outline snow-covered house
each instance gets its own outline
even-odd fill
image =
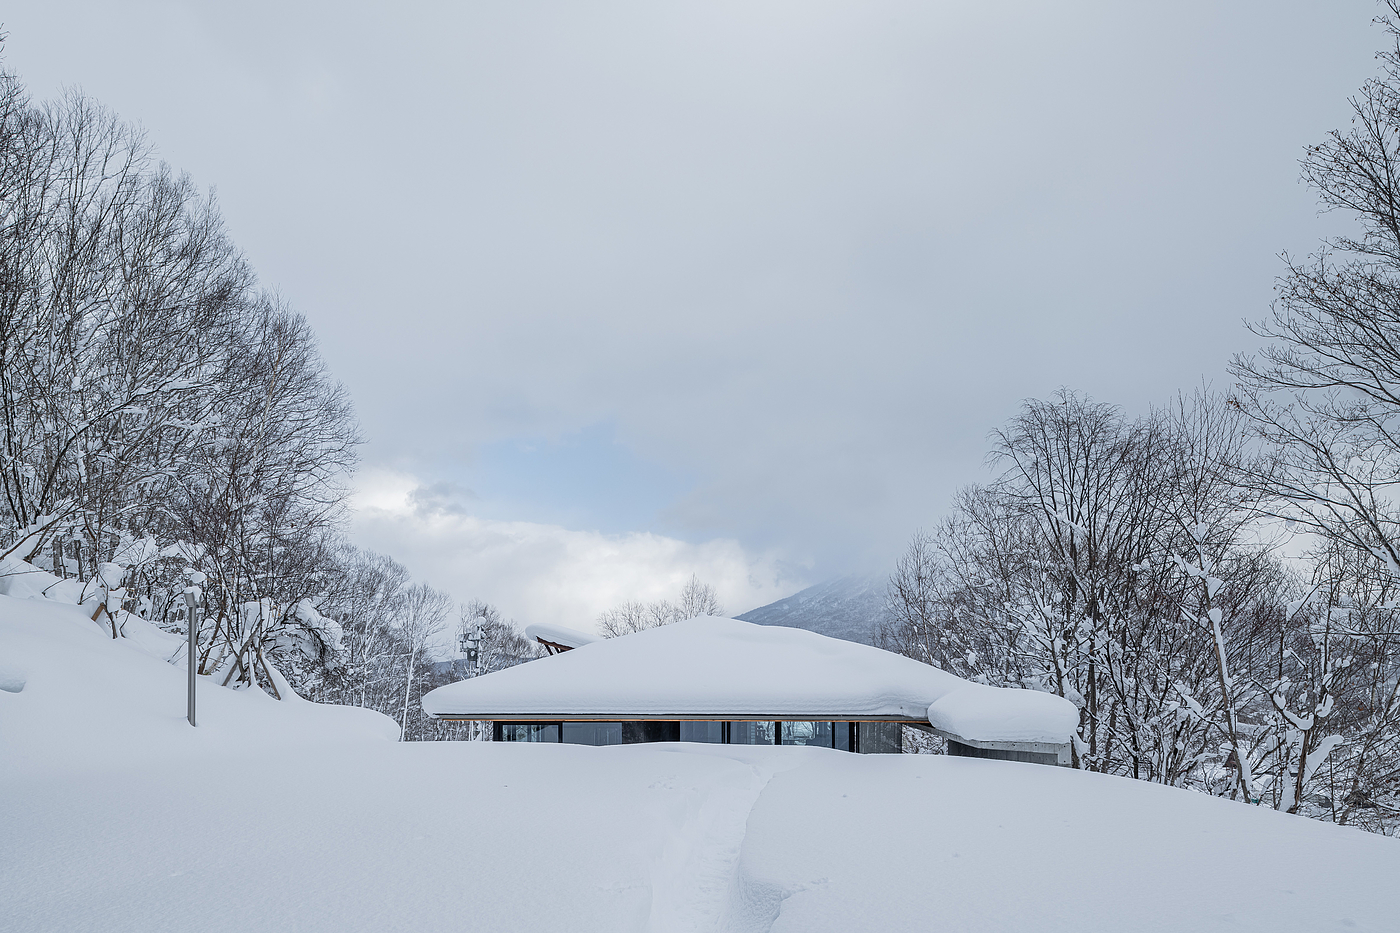
[[[814,745],[859,752],[899,752],[903,725],[945,735],[950,753],[1066,765],[1079,712],[1068,701],[1047,693],[974,684],[939,669],[890,652],[801,630],[712,617],[701,617],[609,640],[599,640],[556,627],[536,635],[552,643],[553,656],[441,687],[423,696],[425,713],[443,720],[491,720],[496,740],[606,745],[659,740],[740,744]]]

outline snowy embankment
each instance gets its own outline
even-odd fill
[[[393,725],[375,713],[286,702],[200,683],[200,727],[186,725],[184,671],[163,661],[179,644],[158,630],[115,642],[75,607],[0,597],[0,926],[7,931],[376,930],[590,931],[1063,930],[1258,931],[1395,930],[1400,917],[1393,881],[1400,869],[1397,841],[1160,787],[1036,765],[926,756],[859,756],[819,749],[681,745],[590,747],[518,744],[396,743]]]

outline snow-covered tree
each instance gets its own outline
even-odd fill
[[[225,234],[215,203],[188,179],[155,162],[141,132],[75,91],[48,105],[32,104],[13,75],[0,73],[0,540],[24,545],[19,558],[118,598],[121,607],[175,628],[186,624],[180,598],[187,566],[207,574],[206,667],[228,668],[235,682],[272,684],[270,667],[283,666],[298,683],[334,662],[334,634],[308,606],[323,590],[335,552],[337,523],[358,438],[349,402],[324,370],[306,321],[260,291],[247,263]],[[150,542],[139,560],[130,560],[132,541]]]
[[[1388,14],[1379,20],[1388,31],[1389,47],[1378,54],[1382,70],[1351,99],[1352,123],[1306,151],[1301,173],[1326,210],[1339,214],[1356,232],[1328,239],[1315,255],[1301,261],[1290,258],[1271,317],[1251,328],[1268,342],[1257,354],[1237,354],[1231,368],[1241,383],[1238,402],[1276,453],[1272,463],[1253,479],[1271,497],[1273,512],[1321,536],[1376,555],[1395,576],[1400,577],[1400,512],[1394,507],[1400,483],[1400,1],[1387,0]]]
[[[1191,529],[1203,525],[1222,546],[1216,576],[1229,585],[1216,594],[1227,638],[1252,625],[1275,597],[1279,572],[1265,555],[1243,546],[1247,496],[1230,483],[1230,471],[1243,454],[1240,420],[1222,401],[1204,392],[1132,422],[1115,410],[1067,392],[1048,402],[1032,402],[997,436],[996,460],[1004,469],[996,484],[962,491],[954,514],[932,533],[916,536],[890,583],[889,620],[882,633],[886,646],[977,680],[1056,692],[1082,708],[1082,722],[1074,759],[1077,766],[1176,784],[1188,781],[1215,751],[1209,722],[1190,716],[1189,702],[1214,703],[1219,691],[1209,634],[1183,621],[1179,608],[1189,597],[1190,581],[1175,570],[1174,555],[1195,553]]]

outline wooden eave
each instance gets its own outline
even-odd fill
[[[649,713],[645,714],[608,712],[574,713],[570,714],[546,713],[457,712],[429,714],[431,718],[447,721],[481,721],[542,723],[555,722],[624,722],[647,721],[726,721],[899,722],[928,730],[932,727],[926,719],[885,714],[879,715],[845,714],[812,714],[796,715],[789,713],[724,712],[717,711],[702,713]]]

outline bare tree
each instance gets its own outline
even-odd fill
[[[723,616],[724,611],[714,587],[701,582],[695,574],[682,589],[678,603],[663,600],[647,603],[629,601],[601,614],[597,622],[599,632],[609,638],[641,631],[700,616]]]
[[[717,590],[711,585],[702,582],[693,574],[682,590],[675,613],[679,620],[705,616],[720,617],[724,616],[724,610],[718,598]]]
[[[189,180],[152,165],[142,136],[90,100],[72,93],[53,105],[28,109],[13,120],[23,131],[7,134],[0,187],[6,197],[0,248],[5,274],[0,282],[0,430],[6,455],[0,463],[0,483],[9,520],[20,528],[65,502],[74,514],[69,537],[89,550],[75,555],[78,573],[109,556],[117,541],[115,529],[159,516],[158,503],[187,466],[194,430],[217,391],[209,376],[208,361],[228,352],[251,276],[224,236],[213,203],[199,197]]]
[[[545,656],[542,646],[520,633],[512,621],[506,621],[496,607],[480,600],[473,600],[460,606],[457,633],[459,641],[468,635],[477,638],[477,664],[455,663],[448,668],[442,665],[434,674],[431,686],[438,686],[460,679],[494,672]],[[418,738],[437,740],[485,740],[490,738],[490,723],[486,721],[445,721],[422,719]]]
[[[1352,123],[1307,150],[1301,173],[1324,207],[1347,220],[1356,232],[1328,239],[1314,255],[1300,260],[1289,257],[1270,319],[1250,325],[1267,343],[1257,355],[1236,355],[1231,367],[1240,384],[1236,402],[1273,453],[1265,464],[1248,472],[1244,481],[1260,495],[1260,512],[1286,521],[1318,544],[1312,553],[1313,579],[1309,597],[1293,610],[1298,625],[1282,627],[1272,671],[1260,672],[1259,687],[1270,700],[1274,722],[1269,753],[1283,779],[1274,799],[1283,807],[1387,831],[1395,825],[1399,752],[1395,729],[1397,666],[1392,592],[1400,582],[1400,513],[1395,504],[1400,470],[1400,208],[1400,2],[1388,0],[1379,22],[1387,32],[1387,47],[1378,55],[1382,70],[1351,99]]]
[[[402,694],[398,691],[400,666],[396,661],[404,654],[396,622],[411,580],[406,568],[386,556],[342,546],[336,557],[336,571],[327,581],[326,594],[319,602],[320,611],[335,622],[339,631],[340,665],[318,685],[315,696],[320,701],[371,708],[392,714],[394,700]]]
[[[1236,355],[1231,366],[1240,383],[1239,403],[1277,452],[1270,469],[1254,477],[1256,487],[1273,495],[1273,512],[1317,534],[1374,554],[1400,577],[1400,517],[1392,505],[1400,478],[1400,444],[1396,421],[1400,416],[1400,24],[1400,3],[1387,0],[1388,15],[1381,17],[1391,44],[1379,56],[1382,74],[1368,81],[1351,103],[1353,124],[1307,150],[1301,173],[1327,210],[1339,212],[1357,225],[1357,234],[1332,238],[1309,260],[1289,260],[1271,319],[1250,326],[1269,342],[1257,355]]]
[[[543,648],[535,641],[524,636],[513,621],[507,621],[494,605],[478,600],[473,600],[461,607],[459,632],[464,632],[475,626],[479,626],[480,641],[477,674],[484,674],[514,666],[544,656]]]
[[[30,105],[12,76],[0,75],[0,404],[0,533],[25,545],[19,557],[127,597],[126,608],[178,626],[185,623],[172,609],[186,567],[195,566],[210,577],[212,665],[230,661],[235,680],[252,684],[271,661],[308,674],[329,664],[335,647],[307,601],[319,595],[336,547],[335,532],[358,437],[348,402],[324,370],[305,322],[272,299],[259,295],[251,271],[224,233],[216,205],[185,178],[154,162],[142,134],[89,99],[72,92],[49,106]],[[114,558],[148,538],[159,556],[128,565],[127,586],[112,586]]]
[[[953,517],[914,539],[891,580],[884,645],[985,683],[1054,691],[1080,706],[1083,717],[1074,759],[1078,766],[1171,783],[1186,782],[1204,766],[1225,719],[1213,715],[1221,698],[1210,634],[1185,624],[1178,609],[1191,590],[1172,558],[1195,555],[1192,530],[1203,526],[1222,544],[1216,575],[1229,584],[1218,596],[1228,660],[1237,652],[1236,634],[1248,645],[1253,625],[1277,593],[1276,566],[1266,555],[1242,546],[1246,501],[1231,480],[1246,437],[1237,413],[1203,391],[1134,422],[1114,409],[1065,392],[1049,402],[1030,402],[1010,425],[995,434],[995,459],[1005,467],[996,484],[960,492]],[[1196,704],[1204,715],[1178,715]]]
[[[633,601],[628,601],[602,613],[597,620],[598,631],[605,637],[610,638],[637,632],[665,624],[669,621],[672,614],[667,603],[646,604]]]
[[[452,600],[447,594],[436,591],[424,584],[417,584],[405,590],[400,608],[399,628],[401,637],[408,649],[405,670],[405,683],[400,739],[406,738],[408,732],[410,703],[413,693],[415,665],[434,644],[434,639],[446,628],[446,621],[452,610]],[[420,680],[420,700],[422,680]]]

